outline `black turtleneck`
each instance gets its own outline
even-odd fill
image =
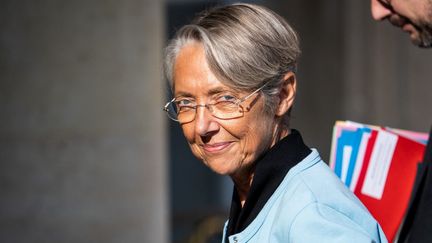
[[[236,188],[234,187],[233,195],[226,237],[243,231],[255,218],[268,200],[280,184],[290,169],[305,158],[312,150],[305,145],[300,134],[297,130],[292,129],[290,134],[277,143],[271,148],[255,162],[255,168],[253,180],[243,208],[241,206],[240,200]]]

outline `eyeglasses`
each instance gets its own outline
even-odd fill
[[[221,94],[217,96],[209,103],[200,105],[196,103],[195,99],[187,98],[174,98],[164,106],[163,110],[166,112],[169,118],[180,123],[186,123],[190,122],[194,120],[196,116],[196,111],[198,107],[203,107],[207,108],[211,115],[217,118],[222,119],[233,119],[242,117],[244,113],[244,109],[240,104],[245,101],[264,88],[268,83],[265,84],[250,94],[244,97],[239,99],[229,94]]]

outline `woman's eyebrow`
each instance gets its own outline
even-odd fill
[[[214,87],[216,88],[212,88],[207,91],[207,95],[210,96],[217,94],[219,94],[225,92],[231,92],[235,93],[235,92],[227,88],[221,87]],[[194,95],[186,91],[179,91],[174,93],[175,97],[194,97]]]
[[[192,97],[194,96],[190,93],[183,91],[178,91],[180,92],[177,92],[173,95],[176,97],[180,97],[178,96],[185,97]]]
[[[209,96],[225,92],[233,92],[233,91],[227,88],[221,87],[218,87],[210,89],[207,93]]]

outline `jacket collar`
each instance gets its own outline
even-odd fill
[[[227,227],[227,236],[240,232],[248,226],[255,218],[268,200],[280,184],[290,169],[310,154],[311,149],[305,145],[301,136],[297,130],[292,129],[290,134],[277,143],[255,162],[256,164],[253,181],[245,203],[242,209],[237,191],[234,185],[233,195],[229,219]]]

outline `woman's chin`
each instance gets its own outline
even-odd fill
[[[220,175],[229,175],[233,173],[236,169],[232,167],[232,162],[228,162],[229,160],[225,158],[225,159],[219,158],[221,159],[212,159],[204,160],[204,162],[206,165],[208,167],[214,172]]]

